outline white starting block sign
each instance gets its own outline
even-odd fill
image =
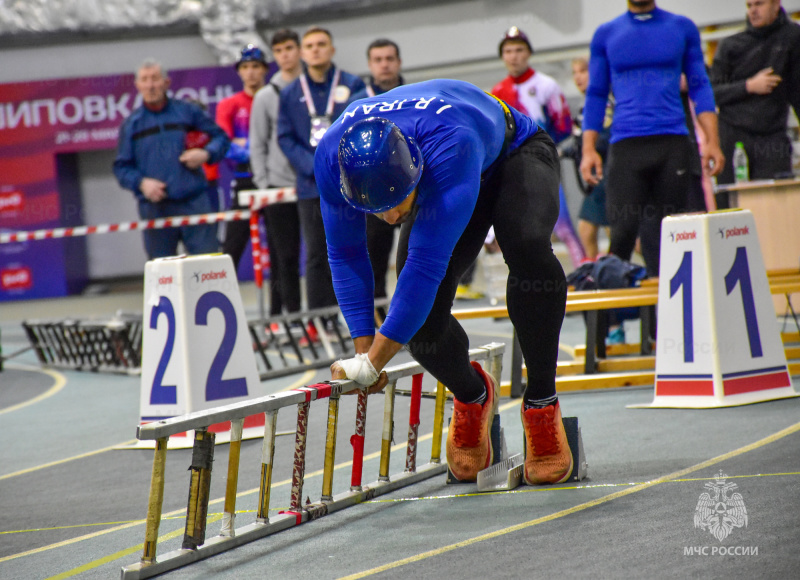
[[[142,366],[140,404],[140,422],[145,423],[268,395],[259,378],[236,275],[231,256],[220,254],[157,259],[146,263],[145,271]],[[263,436],[264,416],[260,414],[245,419],[243,438]],[[211,426],[210,431],[218,432],[216,443],[230,441],[230,423]],[[186,437],[170,437],[169,448],[192,447],[193,434],[188,432]],[[153,441],[142,441],[143,446],[153,447]]]
[[[654,402],[648,407],[700,408],[732,406],[798,396],[793,390],[752,213],[746,209],[665,218],[662,223],[658,304],[658,329]]]

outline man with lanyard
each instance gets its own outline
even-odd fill
[[[571,136],[572,124],[571,112],[561,89],[554,78],[530,67],[529,60],[533,53],[533,48],[526,34],[513,25],[505,34],[498,47],[498,53],[508,71],[509,75],[494,86],[491,92],[517,110],[529,116],[550,135],[556,144]],[[579,266],[585,258],[585,252],[571,220],[563,187],[559,188],[560,207],[559,216],[554,229],[555,234],[566,246],[572,262],[575,267]]]
[[[257,187],[261,189],[295,186],[296,174],[278,145],[277,129],[279,109],[280,91],[299,76],[302,71],[300,56],[300,39],[295,31],[287,29],[282,29],[275,32],[271,40],[272,55],[279,69],[267,85],[258,91],[254,97],[250,121],[250,150],[253,179]],[[296,201],[268,205],[261,211],[265,221],[270,260],[270,289],[272,297],[270,309],[271,316],[281,314],[283,308],[290,313],[301,310],[300,271],[300,226]],[[278,331],[280,326],[274,323],[273,331]]]
[[[255,93],[264,86],[267,69],[267,65],[263,50],[249,43],[242,49],[240,57],[235,66],[243,85],[243,90],[220,101],[216,109],[216,122],[228,135],[233,142],[225,157],[232,165],[234,178],[231,184],[231,208],[239,208],[238,193],[243,190],[255,189],[250,166],[249,145],[249,123],[252,104]],[[227,222],[223,251],[231,256],[237,268],[245,248],[250,238],[250,229],[247,220]]]
[[[695,103],[698,120],[709,141],[702,157],[705,170],[716,176],[722,169],[725,162],[719,144],[714,97],[706,72],[699,33],[694,23],[687,18],[657,8],[654,0],[628,0],[628,12],[598,28],[592,40],[589,67],[589,82],[584,109],[581,173],[586,182],[594,186],[603,178],[603,161],[597,149],[598,136],[602,130],[608,94],[613,91],[616,104],[611,133],[606,182],[607,214],[611,230],[610,253],[629,261],[638,235],[649,276],[659,276],[661,219],[685,207],[690,181],[690,144],[680,92],[681,72],[686,74],[690,99]]]
[[[552,251],[550,236],[558,214],[559,160],[552,139],[529,118],[466,81],[435,80],[399,87],[377,97],[353,102],[325,135],[314,157],[336,294],[359,354],[332,366],[333,378],[350,378],[377,391],[385,386],[385,374],[378,374],[404,345],[427,370],[455,394],[454,410],[447,441],[447,463],[457,479],[472,480],[493,462],[489,428],[497,406],[497,385],[489,374],[468,359],[468,336],[450,312],[460,276],[476,258],[492,225],[509,267],[508,308],[528,367],[528,385],[520,411],[526,436],[525,479],[530,484],[566,482],[573,466],[554,387],[559,334],[565,310],[566,286],[563,269]],[[402,223],[397,259],[399,279],[386,319],[376,333],[372,320],[373,278],[366,246],[366,213],[371,213],[391,224]]]
[[[278,125],[278,143],[297,174],[298,209],[302,233],[306,248],[306,292],[308,308],[315,309],[335,305],[337,300],[333,291],[325,237],[320,210],[319,194],[314,174],[314,152],[320,140],[332,123],[346,107],[352,93],[364,89],[364,83],[360,78],[337,68],[331,61],[335,52],[330,32],[323,28],[313,27],[305,32],[301,40],[301,56],[305,64],[305,71],[281,91]]]
[[[354,94],[351,98],[351,103],[364,97],[374,97],[405,83],[400,72],[402,62],[399,53],[399,48],[396,43],[388,39],[381,38],[371,42],[367,50],[367,62],[370,73],[370,79],[364,90]],[[397,225],[390,225],[374,216],[367,214],[367,244],[374,275],[375,291],[375,298],[387,298],[387,285],[386,278]],[[385,309],[379,307],[378,314],[380,319],[385,318]]]

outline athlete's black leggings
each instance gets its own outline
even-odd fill
[[[668,215],[685,211],[690,180],[690,139],[685,135],[659,135],[624,139],[611,145],[606,173],[606,208],[611,234],[609,252],[624,260],[630,260],[637,236],[640,237],[642,252],[649,276],[658,276],[659,265],[661,220]]]
[[[482,185],[471,220],[456,245],[446,273],[426,322],[407,345],[413,357],[462,402],[470,402],[479,397],[483,389],[483,382],[469,364],[468,355],[469,342],[467,334],[450,312],[460,278],[477,257],[490,226],[494,224],[497,240],[510,271],[507,287],[507,300],[509,315],[517,333],[528,371],[528,383],[525,400],[543,399],[555,395],[555,378],[559,336],[565,310],[566,284],[563,270],[552,250],[550,239],[559,211],[559,163],[554,143],[542,129],[507,157]],[[402,225],[397,258],[398,274],[406,261],[409,236],[414,222]]]

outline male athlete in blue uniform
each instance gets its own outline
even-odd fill
[[[584,110],[583,147],[581,173],[587,183],[595,185],[603,178],[603,162],[596,150],[597,139],[602,130],[609,92],[613,92],[616,102],[608,156],[606,186],[606,208],[611,231],[610,252],[625,260],[630,259],[637,236],[641,238],[642,253],[650,276],[658,276],[659,266],[661,220],[667,215],[685,210],[691,177],[690,165],[692,144],[689,138],[680,91],[681,72],[687,77],[690,98],[694,103],[698,120],[708,140],[703,155],[703,165],[710,175],[718,174],[724,167],[724,157],[720,149],[714,96],[706,73],[699,33],[694,23],[687,18],[657,8],[655,0],[628,0],[628,12],[600,26],[592,39],[588,86]]]
[[[528,369],[528,384],[522,407],[522,419],[527,439],[525,477],[529,484],[564,482],[572,472],[572,462],[554,386],[559,334],[565,310],[566,287],[563,269],[552,251],[550,237],[558,215],[559,160],[552,139],[530,119],[469,83],[451,80],[436,80],[398,87],[381,95],[353,102],[325,134],[315,154],[315,174],[319,190],[335,292],[359,354],[331,366],[335,378],[347,377],[379,391],[385,382],[378,373],[403,346],[455,395],[454,411],[447,442],[448,467],[459,480],[474,480],[480,470],[491,465],[490,425],[497,406],[497,385],[479,364],[468,361],[468,336],[450,312],[460,276],[476,257],[492,224],[510,271],[507,292],[508,313],[516,329]],[[365,213],[372,213],[389,223],[402,223],[397,259],[398,281],[386,319],[376,334],[373,319],[373,278],[366,246]]]

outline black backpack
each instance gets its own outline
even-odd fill
[[[566,279],[568,284],[578,290],[617,289],[637,286],[647,275],[645,267],[625,261],[614,255],[610,254],[600,258],[594,262],[588,262],[582,265],[568,275]],[[630,308],[614,309],[609,312],[609,322],[613,324],[614,319],[618,322],[639,318],[639,308],[632,307]]]

